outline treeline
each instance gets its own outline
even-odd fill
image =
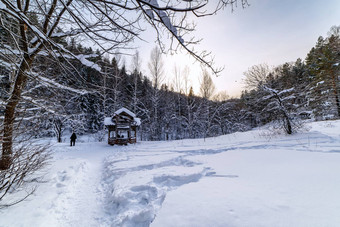
[[[62,43],[73,56],[65,54],[55,55],[41,55],[37,57],[29,73],[30,79],[25,88],[17,114],[18,118],[17,127],[22,128],[24,132],[37,137],[56,135],[59,141],[65,130],[74,130],[79,133],[97,133],[99,140],[104,138],[103,118],[111,115],[121,107],[125,107],[136,113],[143,121],[138,134],[142,140],[166,140],[210,137],[249,129],[274,121],[279,121],[287,133],[293,133],[295,129],[295,120],[308,118],[318,120],[339,118],[340,114],[339,92],[340,48],[339,27],[332,27],[327,38],[320,37],[315,47],[311,49],[305,60],[299,59],[293,62],[271,68],[264,64],[251,67],[245,74],[246,89],[239,98],[228,99],[224,94],[216,94],[210,75],[206,70],[202,71],[199,94],[195,94],[187,79],[191,76],[189,71],[174,70],[175,78],[172,84],[164,84],[164,70],[161,54],[158,48],[153,49],[149,59],[142,59],[149,62],[149,75],[143,75],[140,69],[140,57],[137,51],[131,63],[131,73],[118,55],[110,59],[99,52],[83,46],[72,39],[68,42],[61,39],[57,41]],[[4,115],[4,105],[9,94],[12,69],[5,64],[0,64],[0,77],[1,94],[0,116]]]
[[[16,115],[18,120],[17,127],[27,134],[37,137],[56,135],[60,142],[65,130],[74,131],[81,134],[88,133],[98,133],[98,139],[105,138],[103,120],[107,116],[113,116],[114,112],[122,107],[128,108],[143,120],[138,134],[142,140],[168,140],[188,138],[199,138],[224,134],[249,128],[239,114],[240,106],[237,100],[226,100],[225,95],[221,94],[213,96],[214,88],[211,77],[206,70],[203,74],[201,85],[202,97],[194,93],[188,82],[189,74],[177,68],[177,78],[172,85],[165,84],[163,64],[160,51],[157,47],[152,51],[149,62],[150,76],[143,75],[140,70],[140,58],[137,51],[132,63],[133,72],[128,72],[118,55],[110,59],[102,56],[100,52],[84,47],[73,39],[69,43],[58,39],[74,56],[64,54],[51,57],[43,55],[37,57],[29,73],[30,79],[26,86]],[[2,104],[6,103],[11,88],[10,84],[12,73],[11,69],[1,65],[1,96]],[[1,105],[0,114],[4,115],[4,105]]]
[[[293,121],[299,119],[327,120],[332,119],[338,119],[340,115],[339,90],[340,62],[340,26],[333,26],[329,32],[327,38],[319,37],[317,43],[309,52],[305,60],[298,59],[294,62],[282,64],[271,69],[266,65],[259,65],[251,67],[245,74],[246,77],[245,82],[248,89],[242,93],[241,99],[248,116],[251,120],[253,126],[265,124],[274,120],[283,121],[283,125],[287,133],[293,133],[287,130],[287,121]]]

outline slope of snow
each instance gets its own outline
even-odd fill
[[[159,226],[338,226],[340,222],[340,129],[340,121],[323,122],[309,123],[309,131],[289,136],[271,134],[264,128],[242,133],[236,133],[215,138],[164,142],[141,142],[135,145],[123,146],[110,146],[103,143],[89,142],[88,138],[82,137],[75,147],[69,147],[68,143],[57,144],[53,146],[54,156],[46,170],[45,182],[41,184],[35,193],[25,201],[0,212],[0,226]]]

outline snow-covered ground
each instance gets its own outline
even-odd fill
[[[309,123],[310,130],[302,133],[290,136],[282,135],[272,135],[264,128],[242,133],[236,133],[215,138],[164,142],[142,142],[135,145],[112,147],[104,143],[88,142],[86,137],[73,148],[67,143],[53,145],[53,158],[46,170],[45,183],[41,184],[35,193],[25,201],[0,212],[0,226],[157,226],[290,226],[340,226],[340,121]]]

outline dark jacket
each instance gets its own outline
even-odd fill
[[[77,138],[76,134],[74,133],[73,133],[70,138],[72,140],[76,140]]]

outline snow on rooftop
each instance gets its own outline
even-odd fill
[[[115,112],[115,114],[119,115],[120,114],[123,112],[127,113],[129,115],[134,118],[137,116],[134,114],[134,113],[127,109],[123,107],[123,108],[120,109]]]
[[[104,120],[104,124],[105,126],[110,125],[114,125],[116,124],[112,121],[112,117],[105,117]]]
[[[141,119],[134,116],[136,115],[134,114],[130,111],[125,108],[121,108],[121,109],[115,112],[115,114],[119,114],[123,112],[125,112],[131,116],[133,117],[134,121],[138,127],[139,126],[141,125]],[[115,123],[112,119],[112,117],[105,117],[104,120],[104,125],[106,126],[111,125],[115,125]]]
[[[141,119],[139,118],[134,118],[134,122],[135,121],[137,126],[141,125]]]

